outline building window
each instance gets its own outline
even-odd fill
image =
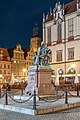
[[[74,59],[74,48],[69,48],[68,51],[68,59],[71,60],[69,59]]]
[[[3,55],[1,55],[0,58],[0,60],[3,60]]]
[[[56,50],[56,60],[58,61],[62,61],[62,50],[58,50],[57,52]]]
[[[6,70],[4,70],[4,74],[6,74]]]
[[[62,23],[58,23],[57,30],[58,42],[61,42],[62,36]]]
[[[47,36],[48,44],[51,44],[51,27],[48,27],[47,30]]]
[[[10,69],[10,65],[8,65],[8,69]]]
[[[2,69],[2,64],[0,64],[0,69]]]
[[[10,74],[10,71],[8,71],[8,74]]]
[[[0,74],[2,74],[2,70],[0,70]]]
[[[73,19],[69,19],[68,22],[68,37],[72,37],[73,35]]]
[[[4,64],[4,70],[6,68],[6,64]]]

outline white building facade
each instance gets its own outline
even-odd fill
[[[55,9],[54,7],[52,11],[50,8],[50,13],[46,14],[48,15],[43,14],[43,40],[46,44],[52,51],[52,59],[51,64],[52,68],[54,71],[55,73],[59,67],[61,71],[62,69],[64,76],[66,73],[66,75],[71,71],[69,70],[73,70],[74,74],[77,71],[79,77],[80,71],[80,0],[76,0],[71,2],[67,4],[64,4],[66,5],[60,3],[60,1],[58,1],[55,5]]]

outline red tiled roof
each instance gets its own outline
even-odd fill
[[[64,6],[65,10],[65,14],[68,14],[73,12],[77,10],[76,4],[76,0],[74,1],[73,1],[69,3]]]

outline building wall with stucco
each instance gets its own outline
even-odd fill
[[[56,74],[57,69],[60,68],[63,70],[63,74],[65,75],[65,74],[67,75],[69,68],[72,68],[76,70],[74,71],[77,71],[79,77],[80,75],[80,0],[76,1],[75,0],[69,3],[64,5],[62,4],[58,1],[55,6],[52,10],[52,14],[46,15],[44,13],[43,18],[43,40],[50,49],[51,49],[52,53],[52,60],[50,64],[55,72]],[[61,59],[59,59],[59,55],[58,53],[61,49]],[[59,24],[61,24],[61,28],[59,30]],[[57,59],[58,56],[58,61]],[[57,15],[58,13],[58,17]],[[59,38],[60,36],[60,40]],[[73,65],[74,63],[74,67]]]

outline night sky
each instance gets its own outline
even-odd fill
[[[42,16],[44,11],[47,15],[48,10],[49,12],[50,7],[54,8],[54,6],[57,0],[0,0],[0,47],[14,48],[19,42],[24,48],[29,48],[29,45],[30,39],[32,36],[32,31],[35,24],[36,22],[38,25],[40,33],[40,37],[42,38]],[[67,3],[71,1],[72,0],[61,0],[61,3]]]

